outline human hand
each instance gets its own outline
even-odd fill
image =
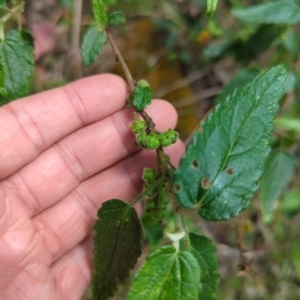
[[[123,80],[113,75],[101,75],[78,81],[67,86],[22,99],[0,108],[0,235],[0,299],[21,299],[40,300],[65,299],[69,300],[80,299],[91,280],[92,230],[98,209],[104,201],[113,198],[118,198],[128,201],[133,199],[141,191],[142,183],[141,177],[144,167],[154,167],[154,151],[141,151],[134,143],[134,137],[129,127],[133,119],[131,109],[124,109],[127,92],[127,87]],[[147,110],[161,130],[165,130],[176,125],[176,112],[167,102],[155,101]],[[184,150],[183,144],[180,142],[167,148],[175,166]]]

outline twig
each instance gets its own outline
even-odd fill
[[[118,59],[121,64],[126,77],[128,83],[130,88],[130,92],[132,93],[135,89],[135,82],[125,62],[123,57],[118,48],[113,38],[109,32],[107,30],[107,36],[108,40],[114,51]]]
[[[155,91],[154,96],[155,98],[159,98],[174,91],[175,90],[179,89],[188,85],[195,81],[200,79],[207,75],[207,69],[205,69],[200,71],[198,70],[189,74],[184,78],[179,79]]]
[[[218,95],[221,92],[222,88],[217,86],[202,91],[198,94],[200,95],[188,97],[177,101],[172,102],[175,108],[182,108],[201,101],[202,100]]]

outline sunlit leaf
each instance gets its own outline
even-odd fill
[[[274,204],[288,184],[289,180],[293,173],[296,163],[295,157],[291,154],[283,152],[273,152],[267,161],[264,175],[261,182],[261,199],[262,211],[263,217],[265,221],[269,221],[273,214]]]
[[[140,80],[137,85],[131,97],[130,102],[135,108],[137,111],[141,111],[143,110],[151,103],[152,99],[152,90],[147,81],[145,80]]]
[[[0,10],[4,5],[5,7],[6,1],[7,0],[0,0]]]
[[[232,14],[236,17],[246,22],[274,24],[281,24],[279,23],[288,24],[297,24],[300,20],[300,7],[299,2],[292,0],[282,0],[278,1],[271,1],[253,6],[246,8],[236,8],[232,10]]]
[[[177,252],[173,246],[167,246],[160,249],[149,256],[139,272],[135,276],[133,285],[128,296],[128,300],[171,300],[195,300],[198,296],[200,277],[200,269],[196,259],[193,254],[188,251],[181,251]]]
[[[102,0],[93,0],[93,10],[94,18],[97,26],[98,25],[102,30],[107,24],[107,20],[108,22],[106,10]]]
[[[190,233],[189,236],[191,247],[191,251],[194,255],[197,260],[200,267],[201,272],[200,289],[200,293],[198,299],[213,300],[217,299],[216,294],[218,287],[219,280],[218,267],[218,259],[216,255],[216,247],[212,240],[202,235],[199,235],[194,233]]]
[[[215,12],[218,1],[219,0],[206,0],[206,13],[210,16]]]
[[[278,103],[283,94],[286,75],[286,71],[282,66],[278,66],[257,77],[243,88],[236,91],[223,102],[217,105],[214,112],[209,115],[203,126],[203,132],[196,133],[192,144],[188,147],[186,155],[181,159],[180,168],[176,171],[174,176],[175,192],[179,201],[184,208],[197,208],[201,216],[210,220],[225,220],[237,215],[241,211],[248,207],[250,199],[258,188],[258,182],[263,174],[265,163],[270,151],[269,141],[273,130],[273,121],[278,109]]]
[[[84,37],[81,49],[81,53],[83,61],[83,64],[87,67],[94,63],[98,57],[106,43],[107,40],[105,32],[104,32],[93,26],[89,28]]]
[[[34,67],[33,38],[30,33],[23,31],[15,31],[15,30],[8,33],[4,41],[0,41],[0,74],[0,87],[2,96],[0,98],[0,105],[4,104],[10,101],[26,95],[30,92],[30,86],[34,71]]]
[[[130,271],[135,265],[139,256],[141,255],[142,251],[143,231],[142,226],[135,209],[126,203],[118,199],[114,199],[104,203],[98,211],[98,219],[94,227],[94,247],[93,251],[94,255],[93,265],[94,267],[92,285],[93,299],[98,300],[103,300],[108,299],[113,296],[116,290],[120,284],[124,283],[128,276]]]

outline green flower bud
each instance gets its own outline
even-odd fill
[[[166,138],[162,138],[160,141],[160,146],[162,147],[166,147],[170,145],[172,144],[170,143],[172,143],[170,139],[165,137]]]
[[[154,169],[146,168],[145,167],[143,174],[143,180],[149,185],[153,184],[156,181],[157,177],[156,171]]]
[[[132,131],[136,134],[141,132],[145,132],[146,126],[146,125],[145,121],[144,121],[137,119],[131,124],[131,127]]]
[[[152,218],[157,220],[161,220],[165,219],[168,215],[168,212],[165,210],[155,210],[151,212],[151,214]]]
[[[147,139],[147,134],[145,133],[138,133],[136,136],[136,144],[141,147],[144,148],[146,147],[145,143],[146,137]]]
[[[152,199],[148,199],[146,203],[146,210],[149,211],[153,211],[154,208],[155,210],[156,205],[155,201]]]
[[[151,150],[153,149],[157,149],[160,145],[160,143],[156,136],[151,135],[147,135],[149,136],[146,136],[144,143],[146,147],[146,148]]]
[[[158,197],[158,207],[161,208],[166,208],[169,201],[168,197],[168,193],[161,193]]]
[[[167,137],[171,140],[171,143],[175,143],[178,140],[179,136],[178,132],[174,131],[171,129],[170,129],[164,133],[168,136]]]

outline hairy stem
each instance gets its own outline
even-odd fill
[[[145,189],[144,190],[144,191],[137,196],[130,204],[132,207],[136,205],[143,197],[147,195],[148,192],[154,189],[160,185],[161,183],[165,178],[166,177],[162,176],[160,178],[155,181],[155,182]]]
[[[130,88],[130,92],[132,93],[135,89],[135,82],[123,57],[118,48],[111,34],[107,31],[107,37],[110,44],[113,49],[114,52],[122,66],[124,72],[128,83]]]

